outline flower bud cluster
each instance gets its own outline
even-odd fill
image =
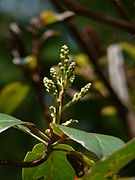
[[[61,49],[60,59],[62,64],[64,65],[65,63],[65,66],[68,62],[69,58],[69,50],[67,46],[65,45],[63,45]]]
[[[54,67],[53,66],[50,70],[50,76],[51,76],[53,81],[54,81],[56,84],[58,80],[58,76]]]
[[[53,81],[49,79],[46,77],[44,77],[43,81],[46,88],[46,91],[50,93],[53,98],[57,99],[57,89]]]
[[[69,51],[67,46],[65,44],[63,47],[62,45],[60,57],[60,61],[58,65],[60,70],[60,76],[61,74],[60,81],[62,85],[62,87],[63,85],[65,89],[69,87],[73,82],[75,77],[74,73],[75,69],[75,62],[69,62]]]
[[[83,97],[87,94],[90,88],[91,84],[92,83],[89,83],[86,85],[82,88],[81,87],[81,91],[79,93],[75,93],[73,98],[72,101],[74,103],[81,99]]]
[[[73,82],[75,78],[75,73],[74,75],[75,67],[75,62],[69,60],[69,51],[67,46],[65,44],[63,47],[62,45],[60,56],[60,61],[58,64],[59,71],[57,71],[53,66],[50,70],[50,73],[51,79],[49,79],[46,77],[44,77],[43,81],[46,88],[47,92],[49,92],[53,99],[54,104],[55,105],[50,107],[50,113],[54,123],[60,123],[61,119],[62,112],[67,109],[72,105],[78,101],[84,96],[86,95],[90,88],[91,84],[92,83],[89,83],[85,86],[83,87],[79,93],[75,93],[73,99],[70,101],[63,107],[63,101],[65,94],[65,90],[72,85]],[[77,121],[71,120],[70,120],[63,124],[63,125],[67,126]]]
[[[71,62],[68,68],[67,73],[67,87],[71,86],[75,78],[75,73],[74,75],[75,67],[75,62],[73,62],[75,61]]]

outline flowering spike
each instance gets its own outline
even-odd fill
[[[81,87],[81,91],[79,93],[75,93],[73,98],[72,101],[74,103],[78,101],[87,94],[90,88],[91,84],[92,83],[89,83],[86,85],[82,88]]]
[[[48,79],[47,77],[44,77],[43,81],[47,91],[48,92],[50,93],[53,99],[54,104],[55,105],[50,107],[50,113],[52,117],[54,123],[58,123],[58,125],[61,121],[61,116],[63,111],[67,109],[73,104],[80,100],[82,97],[86,95],[90,88],[91,84],[89,83],[85,86],[83,87],[79,93],[75,93],[75,94],[72,100],[70,101],[63,107],[63,103],[66,89],[71,86],[75,78],[75,62],[69,60],[69,51],[67,46],[65,44],[63,47],[62,45],[60,56],[60,61],[58,64],[58,72],[53,66],[50,70],[50,75],[52,79]],[[65,125],[68,125],[74,121],[72,120],[65,122]]]
[[[46,88],[46,91],[50,93],[56,104],[57,100],[57,92],[58,94],[57,89],[54,83],[54,82],[46,77],[44,77],[43,82]]]

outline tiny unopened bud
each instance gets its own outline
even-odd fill
[[[46,129],[45,131],[45,135],[46,134],[50,136],[50,129]]]
[[[68,50],[68,49],[67,45],[63,45],[62,48],[64,50]]]

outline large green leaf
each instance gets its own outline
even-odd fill
[[[135,139],[134,139],[129,142],[122,148],[119,150],[115,152],[111,155],[101,161],[94,166],[90,173],[85,176],[84,176],[83,180],[94,180],[105,179],[110,176],[117,173],[123,167],[127,164],[134,159],[135,159]]]
[[[36,180],[41,177],[45,177],[45,179],[49,180],[51,173],[51,161],[53,157],[53,170],[52,175],[53,179],[58,180],[73,180],[75,175],[74,171],[70,164],[67,160],[66,157],[66,153],[60,149],[63,149],[73,151],[73,148],[69,146],[64,144],[59,144],[61,145],[58,145],[54,148],[58,148],[59,150],[55,151],[52,152],[48,160],[42,164],[37,167],[31,168],[24,168],[22,172],[22,176],[23,180],[28,180],[33,179],[31,180]],[[40,143],[40,144],[35,145],[31,152],[28,152],[24,160],[25,162],[27,161],[31,161],[35,160],[39,158],[43,155],[44,152],[46,147],[45,148],[44,144]]]
[[[13,112],[20,104],[23,101],[27,94],[29,90],[29,87],[26,85],[24,85],[20,82],[14,82],[10,83],[3,88],[0,93],[0,111],[4,113],[9,114]]]
[[[51,122],[51,126],[56,134],[60,136],[61,136],[63,132],[65,134],[69,137],[83,146],[83,147],[97,155],[98,158],[100,159],[105,156],[107,156],[113,152],[119,149],[124,146],[125,143],[120,139],[112,136],[98,134],[94,133],[90,133],[75,129],[69,127],[61,126],[63,125],[52,124]]]
[[[31,127],[36,126],[32,123],[28,122],[24,122],[20,120],[9,115],[4,114],[0,113],[0,133],[6,130],[11,127],[17,128],[18,129],[30,135],[36,139],[41,142],[46,143],[44,138],[44,141],[43,139],[39,137],[41,134],[41,132],[37,129],[36,129],[36,134],[34,134],[34,133],[31,132],[31,129],[34,129]],[[36,135],[38,132],[38,137],[37,135]]]
[[[25,130],[27,129],[27,130],[29,129],[22,125],[22,124],[26,123],[16,118],[9,115],[4,114],[0,113],[0,133],[6,130],[11,127],[16,126],[14,125],[19,125],[19,127]]]

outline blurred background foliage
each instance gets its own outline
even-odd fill
[[[49,29],[52,34],[45,42],[41,56],[41,77],[48,76],[50,67],[58,63],[60,49],[63,44],[67,44],[69,46],[71,57],[75,59],[77,65],[76,72],[76,79],[72,89],[69,89],[67,99],[88,82],[92,82],[92,87],[90,93],[80,103],[73,106],[70,110],[66,112],[64,117],[66,120],[70,118],[78,119],[79,123],[75,127],[86,131],[112,135],[119,137],[126,141],[130,140],[118,114],[118,109],[114,105],[110,99],[109,93],[104,84],[95,72],[90,59],[81,47],[79,42],[67,26],[63,22],[58,23],[64,15],[58,15],[51,13],[52,10],[55,14],[57,11],[52,1],[46,0],[33,0],[29,1],[25,0],[0,0],[0,112],[10,114],[24,121],[34,122],[38,128],[44,131],[48,125],[46,120],[43,115],[36,88],[26,74],[33,72],[36,65],[36,60],[32,50],[33,46],[32,42],[33,38],[30,28],[30,24],[35,23],[37,19],[32,20],[33,17],[38,17],[42,22],[43,27],[40,33],[49,32]],[[129,34],[128,32],[82,16],[76,16],[75,23],[78,30],[83,30],[84,27],[90,27],[100,52],[99,63],[101,69],[105,74],[106,78],[109,79],[107,68],[107,49],[110,44],[115,43],[120,44],[122,49],[124,60],[124,66],[129,94],[132,105],[132,112],[135,108],[135,95],[134,91],[135,85],[135,42],[133,34]],[[33,146],[37,141],[25,134],[11,128],[7,131],[0,134],[0,159],[9,159],[22,161],[25,155]],[[122,19],[122,18],[118,10],[110,0],[75,0],[85,6],[97,11]],[[13,57],[12,46],[13,40],[11,34],[11,23],[16,22],[22,31],[21,36],[24,41],[24,45],[26,49],[27,53],[22,55],[20,63]],[[9,167],[0,167],[0,178],[5,180],[12,179],[17,180],[21,179],[21,169]],[[135,176],[134,167],[135,169],[135,162],[133,162],[121,171],[122,176]],[[122,2],[134,20],[135,17],[134,8],[134,1],[123,0]],[[48,108],[52,102],[50,97],[46,92],[44,87],[43,100]]]

